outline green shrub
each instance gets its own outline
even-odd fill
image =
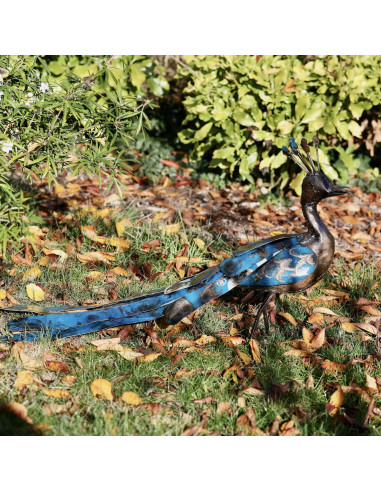
[[[110,57],[58,57],[54,59],[26,56],[0,56],[0,65],[0,253],[5,251],[8,240],[26,233],[28,226],[36,219],[12,174],[16,167],[20,168],[22,177],[29,178],[34,174],[47,179],[50,184],[63,167],[77,173],[84,171],[90,174],[98,174],[100,181],[103,172],[110,176],[110,186],[114,184],[118,190],[121,184],[118,175],[126,165],[124,158],[126,148],[139,132],[144,132],[149,126],[149,120],[145,112],[151,104],[137,88],[143,81],[142,77],[136,83],[136,74],[148,66],[145,59],[121,57],[116,60]]]
[[[271,184],[283,188],[288,184],[298,191],[304,175],[300,173],[290,182],[290,169],[291,165],[281,151],[281,147],[291,135],[298,141],[304,136],[310,141],[313,135],[318,134],[322,142],[321,160],[323,170],[334,180],[339,176],[333,167],[328,167],[328,157],[339,163],[338,167],[354,174],[357,164],[354,152],[361,136],[359,121],[364,111],[373,108],[378,117],[378,106],[381,102],[381,76],[379,56],[240,56],[184,56],[188,66],[179,67],[179,76],[188,78],[189,82],[184,91],[184,103],[187,113],[180,136],[182,142],[194,146],[190,157],[197,160],[209,155],[210,167],[232,172],[238,171],[241,178],[254,184],[259,176],[269,171]],[[344,171],[342,178],[347,177]]]

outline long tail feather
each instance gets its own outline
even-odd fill
[[[56,309],[52,307],[41,311],[45,313],[10,321],[7,325],[13,336],[9,339],[33,341],[45,336],[50,336],[56,338],[66,337],[98,331],[109,327],[144,322],[162,317],[170,324],[176,323],[204,304],[226,293],[235,287],[241,284],[260,267],[281,252],[283,248],[297,242],[297,237],[287,237],[267,243],[261,241],[251,249],[238,251],[234,256],[226,260],[219,265],[197,275],[181,281],[165,289],[153,291],[111,304],[98,306]],[[18,306],[10,310],[21,312],[26,306]]]

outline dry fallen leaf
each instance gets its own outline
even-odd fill
[[[114,397],[112,389],[112,384],[108,381],[104,379],[95,379],[91,384],[91,390],[95,398],[99,399],[100,400],[107,400],[111,401],[115,398]]]
[[[117,353],[127,360],[134,360],[134,359],[143,357],[143,354],[138,352],[136,352],[131,349],[126,348],[122,348],[122,350],[117,350]]]
[[[102,272],[98,271],[92,271],[87,274],[85,278],[88,281],[92,281],[100,279],[104,275]]]
[[[230,406],[230,402],[220,402],[217,407],[217,414],[221,414],[228,411],[228,410]]]
[[[98,351],[109,350],[117,350],[115,351],[123,350],[123,348],[120,344],[120,338],[107,338],[109,339],[105,339],[95,340],[90,343],[95,346],[96,346]]]
[[[144,362],[148,363],[152,362],[158,358],[158,357],[163,354],[159,353],[153,353],[146,355],[143,356],[139,358],[139,362]]]
[[[278,313],[293,325],[293,326],[297,326],[297,323],[295,319],[290,313],[284,312],[280,312]]]
[[[126,217],[119,221],[117,221],[115,222],[115,226],[118,237],[121,237],[123,234],[126,227],[127,226],[131,225],[131,224],[130,220]]]
[[[250,364],[252,361],[251,357],[247,354],[237,349],[237,352],[239,356],[244,363],[246,365]]]
[[[188,377],[192,376],[197,373],[197,369],[191,369],[193,370],[185,371],[187,370],[182,370],[178,371],[175,375],[175,379],[183,378],[184,377]]]
[[[366,374],[366,387],[368,391],[368,393],[372,395],[373,394],[378,393],[378,387],[376,381],[377,380],[368,374]]]
[[[43,391],[45,395],[53,398],[66,399],[70,398],[70,392],[66,389],[62,389],[58,388],[54,389],[49,388],[47,389],[43,389]]]
[[[376,309],[375,307],[371,306],[364,306],[360,308],[369,314],[371,314],[373,316],[381,316],[381,311]]]
[[[117,266],[110,270],[110,272],[112,272],[118,275],[126,277],[131,276],[131,274],[127,271],[121,267]]]
[[[310,343],[311,347],[315,350],[319,349],[325,342],[325,329],[320,329],[322,330],[319,330],[311,341]]]
[[[212,336],[210,336],[203,334],[203,335],[194,341],[194,343],[198,346],[202,346],[216,341],[216,338]]]
[[[225,345],[229,347],[234,347],[242,344],[245,343],[245,339],[239,336],[229,336],[223,335],[225,336],[221,336],[221,338]]]
[[[35,301],[41,301],[44,299],[45,295],[44,291],[38,286],[35,284],[31,283],[26,286],[26,288],[27,294],[29,298]]]
[[[143,403],[142,399],[140,397],[137,393],[128,391],[123,393],[120,398],[122,401],[130,405],[139,405]]]
[[[261,359],[260,355],[259,348],[258,344],[255,339],[251,339],[249,343],[252,355],[253,358],[256,362],[261,363]]]
[[[338,316],[337,314],[330,309],[328,308],[322,307],[318,307],[313,310],[313,313],[322,314],[324,314],[334,316]]]
[[[17,378],[14,385],[15,389],[20,390],[20,391],[29,386],[33,383],[34,379],[34,377],[33,373],[29,370],[24,370],[17,373]]]
[[[39,277],[42,273],[40,269],[41,268],[35,267],[26,272],[23,276],[23,281],[28,280],[33,280]]]
[[[344,400],[344,394],[342,389],[340,385],[337,390],[331,395],[330,401],[327,405],[326,403],[326,408],[328,412],[331,417],[335,416],[342,405]]]
[[[341,329],[349,333],[354,333],[355,331],[355,325],[353,323],[347,322],[341,322],[340,325]]]
[[[63,385],[71,386],[76,382],[77,378],[77,377],[72,375],[68,375],[64,377],[63,377],[61,381]]]
[[[49,371],[56,372],[63,372],[61,373],[67,374],[70,370],[68,365],[64,362],[60,360],[47,360],[43,362],[45,366]]]
[[[178,233],[180,229],[180,223],[174,223],[176,224],[171,224],[164,226],[159,226],[160,230],[162,230],[165,235],[172,235]]]
[[[251,387],[247,387],[242,390],[243,392],[244,393],[248,395],[261,396],[265,396],[265,392],[256,388],[249,386]]]
[[[43,362],[35,359],[27,355],[24,351],[24,346],[23,342],[16,342],[13,346],[11,350],[11,354],[18,360],[20,360],[24,368],[28,370],[33,370],[45,368]]]
[[[205,248],[205,244],[204,241],[198,238],[194,238],[194,241],[197,245],[199,249],[203,249]]]
[[[95,251],[91,251],[93,252],[88,252],[83,254],[77,253],[77,256],[78,260],[84,263],[88,262],[99,263],[103,263],[108,264],[112,261],[116,261],[116,260],[110,253],[106,253]]]

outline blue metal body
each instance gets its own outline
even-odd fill
[[[317,257],[310,248],[301,244],[304,235],[280,235],[250,244],[236,251],[233,256],[220,264],[194,276],[182,280],[165,289],[153,291],[110,304],[97,307],[81,307],[65,308],[59,307],[41,308],[37,306],[17,306],[4,310],[14,312],[26,312],[32,315],[8,322],[8,327],[13,336],[7,339],[33,341],[45,336],[58,337],[70,337],[76,335],[89,333],[120,325],[144,322],[162,317],[169,323],[175,323],[209,301],[225,294],[238,285],[269,288],[273,286],[293,284],[309,277],[313,272],[317,263]]]

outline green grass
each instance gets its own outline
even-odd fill
[[[159,336],[165,340],[168,350],[176,337],[186,337],[194,341],[203,334],[215,336],[217,340],[202,347],[203,351],[188,352],[177,362],[171,357],[163,354],[151,363],[128,361],[113,351],[97,351],[89,342],[100,339],[97,333],[73,339],[74,351],[68,351],[68,339],[26,344],[25,352],[37,360],[47,349],[67,363],[76,380],[70,388],[61,382],[65,374],[37,369],[34,374],[46,388],[68,388],[72,397],[68,400],[54,399],[45,395],[40,387],[29,387],[21,391],[14,388],[17,373],[24,368],[11,354],[0,361],[0,403],[15,401],[24,404],[34,425],[45,424],[43,431],[52,435],[179,435],[192,426],[201,426],[200,434],[216,433],[233,435],[241,432],[236,420],[250,408],[254,411],[256,427],[268,435],[275,420],[281,425],[293,419],[295,429],[302,435],[381,435],[381,419],[374,414],[367,429],[346,422],[339,417],[330,417],[325,407],[337,384],[365,386],[366,374],[381,377],[380,351],[375,337],[362,342],[358,335],[344,332],[337,323],[327,325],[326,342],[315,354],[323,359],[347,364],[345,372],[329,373],[316,364],[308,367],[301,359],[284,355],[291,348],[285,342],[302,338],[302,326],[313,328],[307,322],[308,314],[300,295],[284,296],[276,300],[277,310],[292,314],[299,323],[297,328],[278,315],[268,332],[262,327],[258,341],[262,363],[253,362],[245,366],[234,349],[225,345],[218,333],[225,331],[228,335],[232,325],[243,338],[247,335],[248,319],[253,316],[253,306],[240,304],[241,292],[234,292],[220,301],[201,308],[192,325],[184,325],[182,332],[168,337],[168,327],[156,327]],[[186,230],[182,225],[179,234],[165,236],[158,226],[140,219],[130,208],[123,212],[136,224],[126,229],[126,238],[131,240],[131,247],[123,253],[117,253],[115,264],[92,267],[77,260],[75,256],[69,258],[64,269],[54,271],[41,266],[42,274],[36,281],[49,290],[52,305],[63,299],[74,305],[90,300],[97,302],[108,299],[109,292],[118,287],[118,299],[134,293],[164,286],[180,279],[173,269],[157,277],[153,282],[134,280],[127,285],[121,285],[123,278],[118,276],[115,282],[107,283],[100,280],[86,285],[84,279],[90,270],[107,271],[115,266],[128,267],[130,262],[140,267],[149,263],[153,273],[162,272],[184,245],[189,244],[187,256],[201,257],[199,268],[215,260],[222,249],[230,253],[231,247],[218,238],[211,241],[204,237],[206,247],[201,251],[192,238],[200,237],[197,230]],[[350,300],[330,307],[339,315],[350,317],[355,322],[364,321],[365,313],[354,307],[350,301],[363,297],[373,300],[381,297],[381,275],[370,260],[360,260],[353,268],[338,259],[325,279],[308,294],[309,299],[324,295],[323,289],[347,290]],[[29,302],[22,276],[30,267],[14,265],[9,259],[3,278],[5,286],[20,303]],[[364,420],[368,405],[359,395],[347,393],[337,416],[344,414],[360,423]],[[36,432],[36,428],[0,409],[0,434],[26,434]],[[79,223],[75,221],[60,236],[51,231],[46,234],[46,241],[56,241],[56,248],[63,249],[81,235]],[[112,382],[115,397],[113,402],[96,400],[89,386],[98,377]],[[152,346],[146,346],[147,336],[143,325],[137,325],[130,338],[122,343],[125,347],[154,350]],[[118,400],[126,390],[136,392],[147,405],[132,407]],[[95,225],[98,234],[115,235],[114,221],[98,219]],[[155,238],[162,240],[160,249],[144,251],[140,245]],[[47,415],[47,404],[68,404],[63,413]],[[264,395],[248,395],[243,390],[254,382],[264,390]],[[224,377],[224,371],[238,362],[241,372]],[[6,332],[5,324],[10,315],[0,314],[0,334]],[[85,237],[80,252],[87,252],[95,245]],[[218,405],[222,402],[230,402],[229,412],[218,413]],[[82,225],[94,223],[94,219],[87,215],[78,219]],[[192,375],[180,378],[175,375],[180,371],[196,370]],[[114,247],[97,245],[92,249],[115,252]],[[212,396],[213,403],[197,404],[193,401]],[[242,344],[237,348],[249,356],[250,352],[248,344]],[[234,318],[236,305],[244,316],[241,321]],[[35,264],[44,255],[40,250],[33,259]],[[375,394],[375,407],[381,406],[381,398]],[[314,387],[308,387],[307,380],[312,374]],[[108,332],[105,337],[118,336],[116,330]],[[7,273],[13,266],[17,273],[12,276]],[[341,284],[349,279],[350,283],[345,289]],[[279,392],[279,385],[284,385],[285,392]]]

